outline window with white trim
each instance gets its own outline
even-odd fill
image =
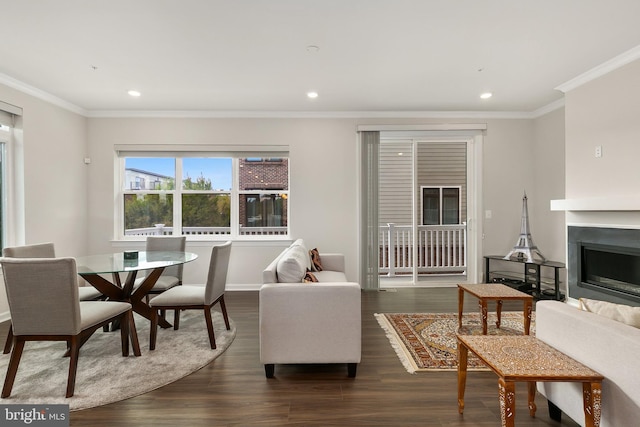
[[[441,225],[460,224],[461,198],[460,200],[461,187],[457,186],[453,187],[421,186],[422,217],[422,225]]]
[[[289,161],[287,157],[262,157],[232,154],[216,155],[212,153],[174,153],[170,156],[163,153],[121,153],[120,158],[121,175],[119,184],[120,204],[118,209],[119,223],[118,238],[127,238],[131,236],[164,235],[210,236],[224,236],[228,238],[271,236],[288,236]]]

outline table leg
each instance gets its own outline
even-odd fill
[[[584,410],[585,416],[585,427],[599,427],[601,418],[601,382],[584,382],[583,387]]]
[[[506,381],[502,378],[499,378],[499,395],[501,415],[502,427],[515,427],[515,382],[511,381]]]
[[[530,415],[531,417],[535,417],[536,410],[537,408],[535,403],[536,387],[536,381],[532,381],[527,383],[528,391],[528,404]]]
[[[529,298],[524,301],[524,332],[525,336],[530,334],[530,329],[532,313],[532,302]]]
[[[501,325],[501,316],[503,301],[501,300],[497,300],[496,305],[496,312],[497,316],[496,327],[499,329]]]
[[[134,356],[141,356],[141,354],[138,337],[133,315],[132,311],[128,313],[129,323],[129,337],[131,341],[133,349]]]
[[[459,328],[462,328],[462,317],[463,313],[464,297],[464,292],[463,288],[459,287],[458,290],[458,320]]]
[[[457,349],[458,355],[458,408],[459,414],[462,414],[464,409],[464,396],[466,384],[467,367],[468,353],[468,348],[458,341]]]
[[[132,305],[134,311],[144,317],[151,321],[153,313],[152,309],[144,300],[145,297],[153,287],[164,270],[164,266],[153,270],[147,275],[140,285],[130,296],[129,300]],[[133,285],[135,280],[135,275],[130,274],[127,278],[125,285],[125,289],[133,289]],[[172,326],[165,318],[161,317],[158,320],[158,325],[163,328],[169,328]]]
[[[81,277],[97,289],[103,294],[111,300],[119,301],[123,301],[122,290],[112,283],[105,279],[101,276],[96,274],[81,274]]]
[[[483,335],[487,335],[487,312],[488,314],[487,305],[487,301],[481,298],[479,301],[480,311],[481,311],[482,325],[482,333]]]

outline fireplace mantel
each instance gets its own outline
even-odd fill
[[[555,200],[551,200],[549,208],[553,211],[608,211],[612,212],[619,211],[640,211],[640,195],[628,196],[616,196],[596,198],[563,199]]]

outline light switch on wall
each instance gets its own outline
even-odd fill
[[[485,210],[485,218],[487,219],[491,219],[492,217],[492,211],[490,210]]]

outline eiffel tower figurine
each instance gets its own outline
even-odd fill
[[[535,262],[533,257],[534,253],[540,258],[543,263],[546,260],[534,243],[530,231],[528,217],[528,212],[526,190],[523,199],[523,203],[520,234],[516,244],[513,248],[503,259],[508,260],[515,255],[517,260],[524,260],[526,256],[526,262]]]

